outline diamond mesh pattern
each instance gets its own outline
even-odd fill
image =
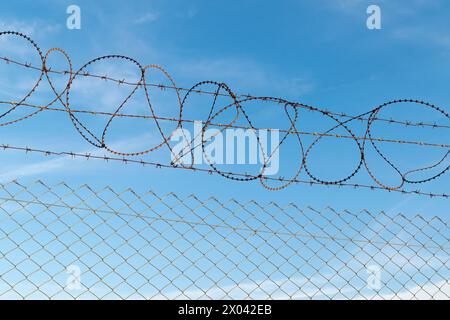
[[[131,189],[118,192],[111,187],[95,190],[86,185],[75,188],[65,183],[51,186],[39,181],[26,186],[16,182],[0,185],[0,298],[21,299],[236,299],[450,299],[450,231],[448,221],[439,216],[374,213],[366,210],[356,213],[326,209],[300,208],[292,203],[284,206],[274,203],[263,204],[253,201],[242,203],[235,200],[221,201],[213,197],[203,200],[193,195],[183,199],[172,193],[160,196],[152,192],[138,193]]]

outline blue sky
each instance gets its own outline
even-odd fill
[[[61,47],[70,54],[75,69],[98,55],[121,54],[136,58],[144,65],[154,63],[163,66],[181,86],[187,87],[206,79],[226,82],[234,92],[265,96],[277,96],[348,114],[362,113],[388,100],[407,97],[429,101],[445,108],[449,99],[447,87],[449,72],[448,53],[450,38],[446,31],[448,6],[442,1],[378,2],[382,10],[382,30],[366,29],[367,1],[325,1],[313,2],[283,1],[276,5],[254,1],[222,4],[204,1],[138,2],[132,4],[79,2],[82,13],[82,30],[69,30],[65,27],[67,6],[73,2],[55,1],[25,1],[18,3],[2,3],[1,27],[25,32],[38,42],[44,52],[51,47]],[[81,164],[64,160],[17,156],[5,152],[3,178],[14,178],[14,174],[23,171],[21,179],[68,180],[76,184],[82,182],[151,188],[160,192],[173,191],[184,193],[195,192],[241,198],[272,199],[322,207],[327,205],[355,209],[366,207],[384,210],[445,210],[447,201],[379,192],[356,191],[327,187],[294,186],[279,192],[267,192],[256,183],[236,183],[219,177],[185,172],[90,162]],[[85,151],[90,149],[72,127],[68,117],[61,115],[52,117],[41,114],[35,118],[4,129],[2,142],[59,148],[69,146],[72,151]],[[351,144],[341,144],[341,149],[336,148],[335,141],[327,140],[329,144],[317,151],[324,157],[337,158],[337,152],[347,147],[349,151],[338,163],[349,170],[355,160]],[[405,109],[401,114],[402,119],[423,119],[444,124],[448,121],[431,112],[422,113],[413,106],[410,113]],[[108,109],[116,97],[102,86],[98,91],[100,101],[91,93],[91,100],[98,110]],[[426,184],[420,189],[442,192],[448,191],[448,177]],[[446,143],[447,129],[439,129],[426,136],[431,142]],[[331,123],[322,124],[317,119],[302,122],[311,132]],[[101,65],[95,72],[121,72],[121,66]],[[409,149],[403,159],[416,159],[418,152],[423,155],[422,148]],[[254,118],[271,111],[261,107],[249,111]],[[327,166],[326,160],[323,167],[317,166],[317,172],[336,172],[337,167]],[[129,136],[139,142],[150,133],[140,130],[141,136]],[[394,137],[402,127],[385,132],[387,137]],[[281,150],[288,168],[290,150]],[[418,138],[410,132],[400,137]],[[120,143],[131,143],[119,134]],[[43,90],[42,101],[48,97]],[[170,100],[160,100],[169,106]],[[22,77],[15,68],[14,75]],[[57,128],[57,136],[50,128]],[[50,163],[49,170],[42,169]],[[42,170],[33,170],[37,165]]]
[[[111,54],[122,54],[136,59],[144,65],[157,64],[165,68],[180,86],[189,87],[202,80],[225,82],[236,93],[281,97],[338,112],[356,115],[365,112],[386,101],[405,98],[419,99],[431,102],[449,112],[450,54],[450,5],[444,0],[376,1],[353,0],[319,1],[184,1],[135,1],[128,3],[121,1],[7,1],[0,3],[0,29],[20,31],[32,36],[44,52],[53,47],[60,47],[69,52],[75,70],[94,57]],[[50,183],[66,181],[73,185],[89,184],[100,187],[110,185],[118,189],[130,187],[140,190],[151,189],[160,195],[172,191],[183,196],[193,193],[204,198],[215,196],[222,199],[236,198],[242,200],[294,202],[301,207],[348,209],[357,211],[366,208],[372,211],[443,216],[448,214],[448,200],[361,189],[297,185],[275,192],[268,192],[256,182],[234,182],[219,176],[185,171],[71,159],[67,157],[47,157],[6,151],[2,153],[1,182],[17,178],[23,183],[40,179]],[[66,114],[50,114],[45,112],[18,124],[2,128],[0,143],[39,148],[80,152],[96,152],[75,130]],[[354,144],[329,139],[313,156],[315,172],[337,176],[340,171],[350,172],[355,163]],[[96,110],[109,110],[121,93],[115,93],[117,85],[80,83],[75,87],[81,96],[72,98]],[[14,99],[24,93],[33,79],[33,74],[18,67],[5,66],[1,61],[0,100]],[[402,127],[380,126],[375,133],[386,138],[402,138],[448,144],[449,129],[406,129]],[[447,150],[432,150],[417,146],[401,149],[388,145],[385,150],[401,165],[422,165],[435,161]],[[154,129],[147,131],[145,126],[136,127],[130,122],[126,131],[116,131],[112,138],[115,144],[122,147],[140,147],[156,142]],[[399,113],[386,111],[384,117],[397,116],[404,120],[422,120],[448,125],[448,120],[435,112],[424,111],[416,106],[406,106]],[[249,111],[250,117],[274,127],[281,123],[278,111],[258,106]],[[382,30],[368,30],[366,26],[366,7],[374,2],[382,8]],[[81,7],[81,30],[66,29],[66,9],[71,3]],[[449,174],[419,187],[423,191],[449,193]],[[122,76],[134,71],[128,65],[98,64],[94,71]],[[306,115],[300,127],[312,131],[320,131],[332,123]],[[288,175],[295,163],[295,148],[281,150],[282,167]],[[173,114],[173,96],[155,93],[155,98],[168,114]],[[34,60],[18,47],[1,45],[6,53],[27,60]],[[383,178],[396,180],[374,155],[374,167]],[[167,162],[169,154],[163,151],[143,157],[147,160]],[[48,89],[43,88],[36,96],[37,101],[48,101]],[[353,181],[370,182],[363,169]],[[127,110],[141,112],[140,98]],[[202,110],[197,110],[191,115],[200,116]],[[364,127],[355,124],[355,131]]]

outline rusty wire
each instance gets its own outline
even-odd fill
[[[302,208],[293,203],[285,205],[252,201],[242,202],[233,199],[225,201],[215,198],[202,199],[194,195],[182,197],[172,193],[162,196],[151,191],[139,192],[129,188],[119,192],[111,187],[95,188],[88,185],[72,186],[65,183],[49,185],[41,181],[25,185],[16,181],[0,185],[0,298],[23,299],[280,299],[450,299],[450,245],[449,222],[447,218],[427,215],[345,210]],[[378,268],[380,285],[376,288],[370,285],[369,276],[374,267]],[[81,272],[75,280],[70,272],[74,267]]]
[[[394,124],[398,124],[406,126],[421,127],[442,128],[449,129],[450,125],[447,125],[435,123],[408,121],[403,121],[391,118],[374,117],[374,120]],[[190,90],[196,93],[200,94],[215,95],[215,92],[203,90],[187,88],[174,85],[169,85],[162,83],[155,83],[147,82],[145,85],[149,87],[157,88],[163,90],[168,89],[186,92]],[[78,75],[84,77],[89,77],[114,82],[120,85],[124,85],[135,86],[137,83],[115,78],[108,75],[101,75],[87,72]],[[0,59],[9,64],[9,62],[23,67],[41,71],[40,67],[35,66],[30,63],[26,63],[7,57],[0,57]],[[357,117],[356,116],[344,113],[337,113],[329,110],[325,110],[329,113],[335,116],[345,118],[353,118],[360,121],[365,121],[369,120],[368,118],[363,116]],[[73,72],[68,70],[57,70],[49,68],[46,72],[50,74],[69,75],[73,75]],[[112,113],[86,110],[78,110],[72,109],[72,112],[78,113],[76,112],[89,113],[95,115],[112,115]],[[65,109],[61,109],[24,103],[21,105],[32,107],[60,111],[66,111]],[[144,115],[122,114],[117,114],[117,116],[144,118],[153,118],[152,116]],[[257,97],[250,94],[235,94],[240,99],[255,98]],[[177,121],[175,118],[156,117],[160,120]],[[186,119],[182,119],[182,121],[193,121]],[[225,95],[217,92],[217,95]],[[1,102],[9,104],[12,102]],[[220,126],[220,124],[210,124],[212,125],[216,125]]]
[[[0,150],[6,151],[8,150],[24,152],[26,154],[39,154],[45,156],[65,156],[74,159],[76,158],[88,160],[93,159],[108,162],[117,162],[125,164],[132,164],[144,166],[148,166],[160,169],[179,169],[202,173],[213,174],[214,170],[198,167],[192,167],[180,166],[172,163],[168,164],[140,159],[114,156],[108,155],[102,155],[90,153],[84,153],[69,151],[55,151],[44,149],[38,149],[25,146],[17,146],[6,144],[1,144]],[[360,183],[354,183],[341,182],[332,185],[339,187],[345,187],[357,189],[365,189],[374,191],[376,190],[399,193],[407,195],[412,195],[425,196],[431,198],[441,198],[448,199],[450,194],[446,193],[437,193],[422,191],[418,189],[410,190],[400,188],[390,189],[375,185],[371,185]],[[313,180],[289,179],[278,177],[264,176],[263,181],[273,181],[282,182],[286,184],[304,184],[312,186],[325,184]],[[244,173],[238,173],[225,170],[224,174],[232,175],[233,174],[239,177],[242,181],[255,180],[255,175]]]
[[[3,57],[3,61],[38,70],[40,74],[37,81],[24,97],[17,101],[3,101],[2,104],[8,106],[6,111],[0,114],[0,119],[12,115],[17,108],[24,106],[36,109],[29,114],[5,121],[0,126],[7,126],[30,118],[45,110],[62,111],[68,113],[74,127],[87,142],[96,147],[121,157],[123,161],[131,161],[130,157],[145,155],[165,146],[172,152],[172,148],[168,142],[176,130],[182,128],[184,122],[193,121],[183,118],[186,103],[194,93],[213,95],[214,99],[207,118],[202,121],[201,143],[193,146],[187,152],[193,154],[193,148],[201,148],[211,171],[231,180],[242,181],[259,180],[264,188],[271,190],[280,190],[296,182],[301,172],[305,172],[310,180],[316,184],[333,185],[340,186],[349,182],[364,167],[369,176],[380,189],[404,191],[403,187],[408,184],[422,184],[443,176],[448,172],[450,165],[445,166],[441,169],[419,180],[410,179],[412,173],[432,171],[445,163],[450,152],[449,143],[432,143],[416,140],[386,139],[372,136],[372,127],[376,121],[422,127],[448,129],[448,125],[434,123],[403,121],[378,117],[379,112],[384,109],[407,103],[414,104],[437,113],[447,122],[450,118],[449,114],[443,109],[425,101],[413,99],[404,99],[389,101],[359,115],[353,116],[331,112],[324,109],[275,97],[257,97],[249,95],[236,95],[225,83],[213,81],[202,81],[188,89],[177,86],[171,76],[161,67],[153,64],[145,66],[133,58],[121,55],[111,55],[99,57],[89,61],[76,71],[73,71],[71,59],[63,49],[52,48],[44,54],[36,43],[26,35],[13,31],[0,32],[0,37],[11,36],[26,40],[36,51],[42,63],[41,67]],[[260,173],[256,175],[249,175],[236,172],[228,172],[221,169],[206,156],[205,147],[208,141],[205,134],[208,127],[215,126],[221,127],[221,132],[228,128],[243,128],[257,130],[245,106],[252,101],[274,103],[280,106],[290,124],[289,130],[280,130],[284,135],[276,149],[280,147],[289,136],[293,136],[298,143],[301,154],[301,160],[292,166],[297,168],[295,174],[288,178],[281,177],[275,179],[264,174],[272,154],[266,153],[257,137],[263,158]],[[130,91],[126,98],[119,103],[116,110],[110,113],[73,109],[70,102],[72,83],[79,77],[92,77],[130,86]],[[327,179],[312,171],[309,159],[311,153],[324,137],[330,137],[353,140],[359,152],[358,162],[352,171],[337,179]],[[150,120],[161,136],[161,140],[153,146],[144,150],[133,152],[115,150],[107,141],[112,121],[120,117],[128,117],[132,118],[143,117]],[[376,142],[387,142],[401,144],[410,144],[444,149],[444,156],[432,164],[406,171],[398,167],[378,146]],[[134,65],[141,74],[139,81],[134,82],[88,73],[87,68],[105,60],[126,61]],[[179,106],[178,116],[174,118],[159,117],[150,97],[148,87],[169,88],[175,90]],[[301,132],[296,127],[300,110],[308,110],[334,122],[334,126],[323,132]],[[384,183],[368,164],[366,155],[369,144],[386,165],[390,166],[399,176],[400,182],[394,186]],[[150,112],[150,116],[132,115],[122,112],[131,98],[140,90],[144,92]],[[55,96],[47,105],[39,106],[28,101],[43,80],[47,80]],[[97,135],[76,115],[80,113],[109,116],[101,135]],[[53,54],[60,54],[67,62],[68,70],[59,71],[53,70],[48,64],[48,57]],[[163,85],[148,83],[145,76],[149,69],[158,70],[171,84]],[[69,76],[66,86],[58,93],[50,76],[53,74],[65,74]],[[357,136],[349,126],[354,121],[362,121],[366,123],[364,136]],[[176,122],[176,129],[166,134],[161,125],[162,120]],[[235,112],[234,118],[227,123],[221,123],[215,120],[228,111]],[[216,106],[217,96],[229,97],[232,102],[224,106]],[[314,136],[314,140],[309,146],[303,145],[302,136],[306,135]],[[68,153],[43,150],[39,148],[29,148],[47,154]],[[271,186],[266,183],[271,180],[276,180],[284,183],[277,186]],[[238,118],[247,123],[241,127],[237,125]],[[217,89],[211,91],[203,90],[208,85]],[[51,107],[56,103],[62,104],[63,108]],[[336,130],[344,130],[346,134],[335,134]],[[183,164],[175,166],[171,167],[187,167]],[[189,169],[198,170],[193,165]],[[184,96],[179,95],[184,90]]]

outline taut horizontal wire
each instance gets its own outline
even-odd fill
[[[417,139],[412,141],[374,137],[372,131],[374,123],[378,121],[380,111],[395,106],[410,104],[438,113],[445,119],[450,120],[450,114],[440,107],[425,101],[410,99],[404,99],[388,101],[359,115],[353,116],[334,113],[324,109],[302,103],[291,101],[278,97],[257,97],[249,95],[237,95],[225,83],[207,80],[198,83],[188,89],[177,86],[174,80],[162,67],[152,64],[144,66],[134,58],[122,55],[111,55],[96,57],[74,72],[70,56],[60,48],[49,49],[44,55],[39,47],[30,37],[15,31],[0,32],[0,37],[10,36],[21,38],[34,48],[42,63],[40,68],[32,64],[15,61],[5,57],[3,61],[38,71],[40,76],[21,101],[7,102],[9,109],[0,115],[0,120],[8,115],[13,115],[19,106],[34,106],[36,110],[28,114],[14,117],[0,124],[1,127],[14,124],[30,118],[45,110],[66,110],[74,127],[85,141],[97,148],[105,150],[116,156],[127,157],[145,155],[165,146],[174,154],[169,141],[186,121],[184,114],[186,106],[194,94],[207,94],[213,97],[207,119],[201,119],[201,144],[196,144],[188,151],[192,156],[195,148],[200,148],[212,171],[228,179],[239,181],[248,181],[259,179],[263,187],[270,190],[279,190],[295,182],[303,169],[311,180],[318,184],[340,186],[352,179],[364,167],[369,176],[379,187],[392,191],[402,189],[405,184],[421,184],[438,178],[449,172],[450,164],[445,166],[450,151],[449,144],[424,142]],[[248,125],[240,125],[240,128],[257,130],[245,108],[252,102],[268,102],[279,107],[276,111],[280,112],[290,124],[289,129],[282,131],[283,137],[271,147],[277,151],[287,139],[293,136],[298,144],[298,149],[301,153],[301,160],[288,166],[297,170],[290,179],[273,178],[285,184],[275,187],[266,184],[267,179],[264,174],[274,153],[266,154],[258,135],[256,139],[262,153],[262,170],[259,176],[249,176],[220,170],[215,163],[211,162],[205,151],[206,143],[211,140],[205,138],[207,128],[213,125],[229,128],[237,128],[237,119],[245,120]],[[128,85],[129,93],[127,97],[117,102],[118,106],[114,113],[108,114],[109,119],[100,134],[96,134],[77,116],[80,112],[71,108],[71,92],[76,91],[76,86],[71,86],[79,77],[93,77]],[[108,139],[114,119],[124,116],[123,109],[136,93],[143,91],[155,128],[160,134],[162,139],[150,148],[133,152],[126,152],[113,149],[108,143]],[[344,138],[352,140],[359,151],[359,160],[353,171],[349,174],[334,180],[323,178],[311,171],[310,156],[311,152],[324,137]],[[432,163],[408,171],[397,167],[395,163],[377,144],[382,142],[444,148],[448,151]],[[178,123],[174,131],[168,132],[161,127],[162,120],[150,99],[149,87],[157,87],[161,89],[174,88],[179,105],[179,116],[163,119]],[[102,61],[121,61],[133,65],[141,76],[138,82],[132,83],[124,79],[118,80],[111,77],[90,74],[87,69]],[[370,147],[385,164],[396,172],[401,180],[398,185],[388,186],[377,177],[367,161],[367,151]],[[316,113],[322,118],[333,121],[335,125],[323,132],[303,132],[297,129],[297,122],[301,117],[299,112],[305,110]],[[43,80],[47,81],[55,97],[45,105],[38,106],[31,104],[29,100]],[[69,67],[64,71],[52,70],[48,63],[48,57],[56,53],[62,55]],[[162,85],[147,82],[146,73],[150,70],[154,70],[164,76],[170,84]],[[408,126],[443,128],[448,126],[427,123],[382,119],[390,123],[402,123]],[[55,87],[51,76],[57,73],[68,75],[67,85],[59,92]],[[348,124],[363,119],[366,123],[363,128],[365,133],[363,137],[355,135]],[[228,123],[215,120],[226,111],[235,113],[235,117]],[[305,135],[315,136],[312,143],[305,147],[301,138]],[[219,96],[224,96],[232,103],[222,106],[216,101]],[[411,179],[410,175],[419,173],[430,172],[424,179]],[[187,152],[182,150],[183,154],[177,154],[176,164]],[[61,104],[65,109],[51,107],[56,103]],[[345,130],[345,134],[334,134],[335,130]],[[443,166],[437,173],[431,170]],[[90,114],[101,114],[92,110]],[[184,97],[180,96],[181,91],[185,92]],[[328,157],[334,163],[335,159]],[[446,135],[439,135],[441,139]]]
[[[450,129],[450,125],[424,122],[402,121],[391,118],[376,117],[374,120],[394,124],[398,124],[408,126],[428,127],[437,128]],[[135,86],[139,83],[114,78],[106,75],[102,75],[91,73],[83,73],[78,75],[80,76],[96,78],[130,86]],[[152,83],[147,83],[144,85],[151,87],[162,89],[169,89],[183,91],[189,91],[189,88],[164,84]],[[39,71],[42,71],[42,69],[31,64],[5,57],[0,57],[0,59],[8,63],[14,63],[14,64]],[[65,70],[56,70],[48,69],[47,72],[50,73],[62,75],[74,75],[76,72]],[[227,94],[217,93],[211,91],[194,89],[192,92],[210,95],[227,96]],[[353,118],[355,116],[344,113],[340,113],[328,111],[331,115],[349,119]],[[250,98],[256,98],[256,96],[249,94],[237,94],[236,97],[245,99]],[[357,117],[356,120],[362,121],[366,121],[369,119],[365,117]]]
[[[370,140],[382,142],[417,145],[428,147],[444,148],[446,149],[450,148],[450,144],[443,144],[420,141],[416,141],[384,138],[374,137],[370,138],[357,136],[355,137],[344,135],[328,133],[313,132],[293,130],[280,129],[257,127],[252,128],[248,126],[238,125],[233,124],[229,125],[215,122],[211,122],[208,126],[215,127],[223,127],[237,129],[265,130],[270,131],[276,130],[281,133],[307,135],[312,136],[340,138],[344,139]],[[135,114],[129,114],[119,113],[115,114],[110,112],[75,109],[68,110],[62,107],[58,107],[40,106],[36,104],[23,103],[19,106],[43,110],[56,111],[66,113],[76,113],[107,116],[113,116],[127,118],[149,119],[153,119],[172,122],[195,123],[197,120],[187,119],[180,119],[158,116]],[[0,101],[0,105],[3,104],[14,105],[14,102]]]
[[[211,174],[215,174],[214,170],[196,167],[189,167],[173,165],[139,159],[122,158],[118,157],[104,155],[102,156],[89,153],[81,153],[69,151],[56,151],[26,147],[16,146],[5,144],[0,144],[0,150],[12,150],[21,151],[27,153],[34,153],[41,154],[45,156],[69,156],[73,158],[83,158],[87,160],[92,159],[102,160],[107,162],[110,161],[119,162],[127,164],[138,164],[144,166],[150,166],[158,168],[163,168],[182,169],[190,171],[201,172]],[[338,183],[337,187],[344,187],[361,188],[373,190],[381,190],[405,194],[412,194],[431,197],[444,198],[449,198],[450,194],[442,193],[443,194],[423,192],[419,190],[413,190],[395,189],[391,190],[375,185],[348,183]],[[313,185],[323,185],[325,184],[311,180],[306,180],[294,179],[293,183]],[[288,182],[292,179],[276,178],[269,176],[263,176],[262,179],[266,180],[284,182]],[[246,178],[258,178],[259,176],[244,173],[226,172],[227,173],[232,174]]]

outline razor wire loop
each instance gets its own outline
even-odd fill
[[[445,162],[450,152],[449,144],[435,144],[419,141],[410,141],[372,137],[372,128],[375,121],[404,124],[410,126],[450,129],[450,125],[434,124],[422,122],[417,123],[377,117],[381,110],[394,104],[411,103],[436,111],[449,121],[450,117],[445,110],[427,102],[411,99],[394,100],[386,102],[368,111],[356,116],[335,113],[316,107],[275,97],[259,97],[248,95],[237,95],[225,83],[207,80],[199,82],[189,89],[178,87],[173,79],[166,70],[155,64],[144,66],[133,58],[122,55],[106,55],[92,59],[74,72],[70,56],[61,48],[51,48],[43,55],[41,49],[30,37],[15,31],[0,32],[0,36],[13,36],[24,40],[32,46],[37,53],[42,65],[35,66],[28,62],[23,63],[4,57],[4,61],[39,71],[39,77],[30,90],[16,102],[0,102],[9,105],[9,109],[0,115],[0,119],[12,113],[18,106],[30,106],[38,109],[26,115],[0,124],[2,126],[14,124],[32,117],[45,110],[56,110],[68,113],[73,126],[83,139],[95,147],[104,149],[113,154],[121,157],[123,162],[133,162],[124,157],[141,156],[152,152],[165,145],[173,155],[169,141],[176,131],[183,128],[183,123],[192,121],[184,118],[184,110],[193,93],[212,95],[213,99],[206,120],[202,123],[200,145],[195,145],[196,137],[192,139],[190,148],[175,156],[170,166],[194,169],[194,149],[200,147],[203,155],[211,171],[225,178],[236,181],[251,181],[259,179],[263,187],[269,190],[280,190],[296,182],[303,169],[308,177],[317,184],[340,186],[348,182],[364,167],[375,184],[388,191],[399,190],[406,184],[421,184],[434,180],[448,172],[450,165],[432,175],[419,180],[408,178],[414,173],[430,171]],[[284,134],[272,153],[267,155],[258,135],[256,136],[258,148],[263,159],[259,174],[253,174],[226,171],[219,168],[209,157],[205,150],[207,146],[206,132],[209,126],[217,126],[221,128],[217,134],[221,133],[228,128],[245,128],[253,131],[257,130],[245,108],[250,101],[271,102],[283,107],[289,126],[286,130],[280,130]],[[80,77],[91,77],[131,86],[129,93],[118,105],[114,112],[105,112],[78,110],[71,107],[70,96],[73,82]],[[310,157],[324,137],[346,138],[354,141],[358,154],[358,162],[349,173],[333,180],[320,177],[311,170]],[[119,117],[142,118],[151,120],[162,138],[155,146],[134,152],[117,151],[106,142],[113,121]],[[403,172],[390,160],[377,143],[385,141],[402,144],[410,143],[415,145],[440,147],[447,150],[444,156],[433,164]],[[290,136],[294,135],[299,144],[301,160],[291,178],[279,177],[273,179],[264,174],[273,155]],[[98,75],[88,72],[88,67],[106,60],[131,62],[141,74],[137,82],[131,82],[125,79],[118,80],[105,75]],[[150,97],[149,87],[175,90],[179,107],[178,117],[161,117],[157,114]],[[381,182],[369,165],[366,156],[368,140],[378,156],[401,177],[401,182],[395,186],[389,186]],[[323,132],[301,132],[297,130],[297,122],[301,117],[301,110],[313,112],[333,121],[335,125]],[[144,91],[150,116],[144,116],[125,114],[122,111],[139,89]],[[41,83],[44,75],[55,97],[46,105],[38,106],[27,102]],[[81,112],[94,115],[103,115],[109,117],[99,137],[76,115]],[[48,61],[49,55],[59,53],[66,61],[69,70],[58,71],[51,68]],[[146,75],[150,69],[159,71],[169,81],[169,85],[157,84],[147,82]],[[58,92],[49,74],[61,74],[68,75],[67,85]],[[365,133],[363,137],[358,137],[348,125],[355,120],[366,121]],[[229,110],[236,112],[234,116],[228,123],[217,123],[213,121]],[[177,126],[170,134],[166,134],[161,125],[162,120],[174,122]],[[231,98],[231,104],[218,107],[217,97]],[[301,135],[310,135],[315,136],[314,140],[305,148]],[[188,153],[193,162],[187,167],[183,161],[177,161]],[[276,181],[284,183],[276,186],[269,186],[266,181]],[[51,107],[57,101],[63,105],[64,109]],[[246,125],[235,125],[242,115]],[[332,133],[338,130],[344,130],[346,135]],[[292,117],[287,108],[291,108],[295,111]],[[208,86],[212,86],[216,90],[204,90]],[[187,91],[181,99],[180,91]],[[182,134],[186,138],[183,129]]]
[[[291,103],[285,101],[284,105],[284,109],[287,117],[291,125],[286,133],[272,152],[265,163],[268,164],[272,157],[274,153],[278,151],[280,147],[288,137],[290,134],[294,134],[298,141],[300,147],[301,153],[301,158],[304,159],[305,155],[303,144],[299,135],[296,128],[296,124],[298,117],[298,109],[294,107]],[[287,187],[293,183],[297,179],[301,172],[305,161],[302,160],[299,165],[297,170],[290,180],[283,184],[275,186],[269,186],[263,177],[264,175],[265,167],[262,168],[260,176],[260,182],[262,186],[268,190],[273,191],[278,191],[283,189]],[[294,111],[294,117],[292,118],[288,110],[288,106],[292,107]],[[280,178],[283,183],[284,177],[280,177]],[[295,133],[293,133],[295,129]]]
[[[372,140],[379,142],[416,145],[426,147],[442,148],[446,149],[450,148],[450,144],[434,143],[420,141],[391,139],[376,137],[372,137]],[[176,118],[164,117],[139,114],[121,113],[117,113],[115,117],[146,119],[152,119],[156,118],[157,120],[175,122],[180,121]],[[331,137],[341,139],[354,139],[353,137],[339,134],[330,134],[315,132],[292,130],[291,134],[297,134],[307,136],[316,136]],[[50,107],[24,102],[20,106],[58,112],[69,112],[64,108],[54,107]],[[75,109],[70,109],[74,113],[87,114],[97,116],[111,116],[115,113],[104,111],[98,111]],[[248,127],[237,125],[232,125],[216,122],[212,122],[208,125],[216,127],[224,127],[236,129],[248,129]],[[196,120],[186,119],[181,119],[181,123],[194,123]],[[14,102],[8,101],[0,101],[0,104],[14,105]],[[276,130],[282,133],[287,133],[290,131],[288,130],[280,128]],[[369,140],[369,138],[365,137],[357,136],[356,140]],[[256,129],[260,130],[266,130],[271,131],[274,129],[261,127]],[[375,118],[376,121],[383,121],[379,118]],[[253,99],[262,99],[260,98],[254,97]],[[289,102],[289,104],[297,104],[295,103]],[[446,128],[445,126],[441,126],[442,128]],[[352,117],[356,119],[360,118]]]
[[[10,109],[5,112],[0,114],[0,119],[11,113],[13,111],[24,102],[32,95],[39,85],[43,77],[45,71],[43,67],[41,67],[41,71],[37,81],[34,84],[28,93],[24,94],[26,95],[20,99],[19,102],[15,102]],[[45,60],[40,49],[36,43],[29,37],[21,33],[13,31],[5,31],[0,33],[0,37],[10,35],[19,37],[25,40],[35,49],[39,56],[42,62]],[[12,122],[1,123],[0,126],[4,126],[21,121],[33,116],[39,112],[37,111],[31,114],[15,120]]]
[[[215,105],[216,99],[214,99],[211,109],[211,111],[205,123],[202,128],[201,134],[202,150],[203,154],[209,165],[214,171],[225,178],[236,181],[249,181],[258,179],[262,173],[257,176],[244,177],[246,178],[239,177],[234,174],[230,174],[218,169],[216,165],[210,160],[206,152],[205,153],[206,143],[205,134],[210,122],[220,114],[226,110],[225,107],[216,112],[214,115],[211,115]],[[225,84],[221,83],[221,84],[232,96],[236,106],[237,116],[239,115],[239,112],[242,113],[249,126],[249,129],[254,131],[255,129],[251,121],[245,111],[241,106],[241,102],[237,102],[235,95],[231,91]],[[258,150],[262,150],[261,143],[258,135],[256,135]],[[265,154],[263,151],[260,153],[263,154],[264,161],[262,171],[264,170],[267,164]]]
[[[366,160],[363,160],[368,173],[377,184],[388,189],[397,189],[402,187],[404,183],[417,184],[425,183],[433,180],[441,176],[447,172],[450,167],[449,165],[433,176],[420,180],[411,180],[406,178],[407,175],[417,172],[433,169],[443,163],[449,154],[450,148],[440,160],[433,164],[422,168],[411,170],[403,174],[387,157],[376,144],[376,140],[372,139],[371,130],[372,125],[377,114],[383,109],[389,106],[392,106],[396,104],[407,103],[411,103],[430,108],[438,112],[448,119],[450,120],[450,115],[440,108],[429,103],[417,100],[405,99],[401,100],[396,100],[385,103],[375,108],[371,113],[369,117],[365,137],[368,136],[370,142],[376,151],[384,161],[396,171],[400,175],[402,182],[396,187],[388,187],[381,183],[375,176],[367,164]],[[367,140],[363,139],[363,145],[364,147]]]
[[[380,118],[378,117],[373,120],[381,121],[392,124],[399,124],[407,126],[441,128],[449,129],[450,125],[437,124],[437,123],[420,122],[404,121],[391,118]],[[103,80],[134,86],[136,83],[127,81],[123,79],[121,80],[105,75],[99,75],[92,73],[85,73],[80,75],[81,76],[95,78],[99,78]],[[160,83],[148,83],[147,81],[146,86],[151,87],[155,87],[165,89],[171,89],[179,91],[188,91],[192,89],[178,86],[168,85]],[[21,62],[17,60],[6,57],[0,57],[0,60],[4,61],[8,64],[13,63],[17,65],[30,68],[36,70],[40,70],[42,69],[31,64]],[[361,122],[365,122],[369,119],[362,116],[357,117],[341,112],[334,112],[323,109],[325,111],[335,116],[345,118],[353,118]],[[60,74],[68,74],[71,72],[67,70],[54,70],[49,67],[46,71],[49,73]],[[214,92],[203,90],[191,90],[194,92],[199,94],[214,95]],[[240,94],[236,97],[245,99],[255,97],[250,94]],[[137,117],[148,117],[143,115],[135,115]],[[86,110],[81,110],[78,112],[90,112]],[[163,117],[156,119],[164,119]],[[31,107],[34,105],[28,105]],[[299,107],[303,107],[300,104]],[[104,112],[99,114],[105,114]],[[133,115],[127,115],[132,117]],[[183,121],[187,121],[185,118]]]

